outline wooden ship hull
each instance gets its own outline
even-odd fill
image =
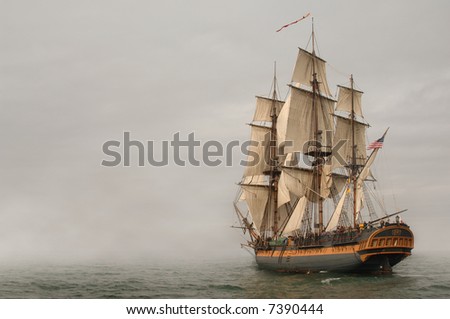
[[[255,248],[256,262],[260,268],[281,272],[288,272],[307,273],[324,271],[339,272],[390,273],[395,265],[410,255],[414,245],[414,239],[413,234],[408,226],[404,224],[394,224],[383,227],[377,228],[369,228],[359,231],[351,231],[346,233],[322,236],[316,240],[312,240],[309,245],[299,245],[294,238],[287,238],[282,244],[261,246]]]

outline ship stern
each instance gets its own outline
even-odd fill
[[[394,266],[407,257],[411,255],[411,252],[414,247],[414,236],[408,225],[398,223],[400,224],[386,224],[382,227],[376,230],[365,240],[361,241],[357,253],[362,262],[359,270],[363,272],[392,273],[392,266]]]

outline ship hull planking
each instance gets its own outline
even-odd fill
[[[352,241],[336,243],[332,240],[321,245],[311,246],[297,246],[294,241],[286,240],[284,244],[266,247],[257,247],[255,251],[257,264],[261,268],[281,272],[292,272],[307,273],[324,271],[339,272],[345,272],[388,273],[392,272],[392,267],[411,254],[414,243],[413,235],[408,226],[396,224],[378,228],[364,230],[358,233]]]

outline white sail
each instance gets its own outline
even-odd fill
[[[352,140],[353,134],[352,129],[351,120],[340,116],[336,116],[336,128],[334,138],[334,145],[338,145],[342,141],[347,141],[342,147],[338,148],[338,156],[333,156],[332,164],[333,168],[342,167],[348,164],[352,163]],[[356,165],[363,165],[366,161],[366,124],[354,121],[354,143],[356,147]],[[342,162],[338,159],[344,160]]]
[[[353,109],[355,114],[363,118],[361,100],[363,92],[357,90],[342,86],[338,86],[339,87],[338,102],[337,100],[336,111],[344,111],[352,114],[352,94],[353,96]]]
[[[257,186],[253,186],[247,185],[249,186],[242,186],[243,192],[244,192],[245,200],[248,206],[253,223],[254,227],[259,231],[261,230],[261,226],[264,218],[266,205],[268,200],[269,191],[269,187]]]
[[[300,198],[306,195],[307,191],[312,188],[313,180],[313,176],[312,171],[304,169],[298,169],[284,168],[281,174],[281,179],[284,183],[286,188],[292,193],[296,195],[296,196]]]
[[[284,101],[275,100],[268,98],[257,96],[256,97],[256,108],[254,116],[253,121],[260,122],[271,122],[272,120],[272,109],[274,105],[277,117],[284,105]]]
[[[247,160],[247,166],[244,172],[244,176],[262,175],[265,171],[269,170],[269,165],[267,149],[266,145],[269,140],[270,128],[255,125],[251,125],[251,142],[255,145],[251,145],[247,148],[249,152]]]
[[[343,194],[339,201],[327,226],[325,230],[326,231],[331,231],[335,229],[338,225],[340,218],[344,205],[345,200],[348,192],[348,190],[346,189]]]
[[[285,176],[284,174],[281,174],[278,183],[278,190],[277,194],[278,198],[277,197],[278,207],[279,207],[287,203],[291,200],[288,188],[286,187]]]
[[[281,174],[280,182],[283,182],[287,190],[299,197],[306,196],[309,201],[316,202],[320,199],[324,199],[330,196],[330,190],[333,184],[333,178],[334,174],[331,173],[331,165],[323,165],[320,183],[320,194],[313,190],[319,189],[316,185],[316,179],[313,170],[300,168],[294,168],[284,167]],[[342,179],[338,178],[335,183],[335,186],[341,188]]]
[[[322,166],[321,183],[321,194],[322,198],[329,197],[330,193],[330,189],[332,185],[333,181],[331,169],[331,165],[326,164]]]
[[[276,219],[278,224],[278,228],[279,228],[286,224],[288,219],[289,219],[289,211],[290,205],[283,205],[277,208],[277,217]]]
[[[252,176],[244,176],[241,182],[240,181],[240,185],[245,186],[269,186],[267,176],[263,175],[254,175]],[[242,190],[238,199],[238,201],[244,201],[246,198],[245,194],[247,193]]]
[[[363,190],[364,179],[365,180],[370,174],[370,168],[374,161],[376,157],[379,150],[379,147],[372,152],[372,153],[363,169],[360,173],[357,179],[357,185],[355,195],[356,207],[356,211],[358,214],[363,206],[364,197]]]
[[[294,87],[290,87],[292,88],[289,96],[279,115],[277,123],[277,140],[280,147],[285,144],[284,153],[299,152],[304,152],[306,143],[314,140],[315,122],[315,114],[314,108],[317,112],[317,118],[318,130],[322,131],[324,135],[328,131],[333,131],[333,123],[332,115],[335,101],[324,97],[314,99],[315,107],[313,107],[313,94],[309,91]],[[328,142],[328,145],[322,145],[331,147],[331,142],[323,137],[321,142]]]
[[[282,234],[285,235],[297,230],[301,227],[301,223],[305,212],[308,201],[306,197],[301,197],[298,201],[293,212],[290,217],[288,222],[285,227]]]
[[[317,73],[317,79],[319,83],[319,89],[321,93],[325,93],[327,96],[331,96],[330,90],[328,86],[326,74],[326,61],[300,48],[299,51],[293,73],[292,80],[293,83],[298,83],[308,87],[312,87],[313,73]]]

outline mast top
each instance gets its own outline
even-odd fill
[[[312,54],[315,55],[315,42],[314,27],[314,17],[312,17]]]
[[[277,100],[278,99],[277,92],[277,85],[276,68],[276,61],[274,61],[274,65],[273,78],[273,83],[272,94],[272,98],[273,100]]]

